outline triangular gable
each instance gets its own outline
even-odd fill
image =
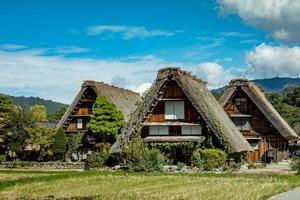
[[[266,118],[279,132],[284,138],[291,139],[298,139],[298,135],[295,132],[287,123],[281,116],[267,99],[265,96],[255,84],[247,80],[241,79],[237,79],[239,80],[232,80],[229,86],[224,92],[220,99],[219,100],[220,106],[225,107],[227,103],[232,97],[239,88],[246,94],[263,114]]]
[[[218,139],[227,149],[229,153],[251,151],[252,149],[249,144],[238,130],[207,88],[206,83],[198,79],[187,72],[179,70],[178,68],[167,68],[159,71],[156,81],[145,96],[141,106],[134,112],[132,117],[127,126],[123,130],[122,136],[120,138],[111,148],[111,153],[119,153],[126,141],[133,137],[134,137],[135,127],[140,125],[151,111],[151,106],[158,100],[159,92],[163,90],[165,82],[171,80],[175,81],[182,90],[187,98],[207,124],[208,126]]]

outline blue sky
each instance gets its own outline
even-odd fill
[[[141,1],[133,0],[123,1],[79,0],[75,1],[67,0],[30,0],[24,1],[18,0],[0,1],[0,71],[0,92],[15,95],[38,96],[66,103],[70,103],[78,90],[83,80],[89,79],[102,81],[141,92],[145,90],[154,81],[156,72],[160,67],[171,66],[177,66],[193,72],[200,78],[207,80],[210,88],[222,86],[232,78],[240,77],[253,78],[271,77],[277,75],[294,77],[299,72],[300,66],[297,62],[300,54],[297,37],[299,30],[295,27],[300,24],[296,17],[300,7],[297,3],[292,7],[287,7],[291,0],[282,0],[285,4],[274,5],[255,0],[247,4],[237,0],[224,0],[150,1]],[[283,23],[282,16],[275,11],[283,9],[291,10],[287,13],[289,21]],[[278,57],[289,57],[294,59],[279,60]]]

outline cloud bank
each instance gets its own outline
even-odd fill
[[[296,0],[217,0],[220,6],[222,13],[227,14],[236,14],[240,16],[243,20],[246,23],[263,30],[269,33],[270,36],[281,41],[292,42],[300,43],[300,19],[299,15],[300,11],[300,1]]]

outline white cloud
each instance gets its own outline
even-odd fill
[[[129,88],[132,90],[138,93],[142,94],[151,87],[152,83],[143,83],[135,87]]]
[[[87,34],[90,35],[99,35],[105,33],[105,32],[109,33],[119,33],[121,34],[123,39],[125,40],[129,40],[135,38],[148,38],[158,36],[162,36],[166,37],[175,35],[172,32],[160,29],[157,29],[149,30],[142,26],[127,26],[107,25],[98,25],[96,26],[91,26],[86,29]]]
[[[0,49],[5,50],[11,50],[11,51],[24,49],[28,47],[27,46],[15,44],[2,44],[1,46],[0,44]]]
[[[300,43],[300,19],[299,15],[300,11],[300,1],[296,0],[217,0],[220,6],[222,12],[226,14],[238,14],[246,23],[268,32],[273,38],[278,39],[284,41],[295,42]]]
[[[232,70],[233,69],[226,69],[221,65],[215,62],[205,62],[207,63],[202,63],[197,66],[197,68],[196,72],[197,76],[208,82],[211,89],[217,88],[226,85],[232,79],[236,77],[233,73]]]
[[[84,48],[72,45],[68,46],[64,45],[63,46],[59,46],[55,48],[51,49],[48,50],[51,51],[55,53],[62,54],[66,54],[81,53],[88,52],[89,50],[88,48]]]
[[[260,77],[260,78],[269,76],[270,77],[277,75],[284,76],[294,76],[300,73],[300,47],[296,46],[291,48],[286,46],[270,46],[263,43],[255,48],[255,49],[247,54],[246,58],[249,65],[249,74],[256,77]]]
[[[226,37],[250,37],[256,35],[254,34],[247,33],[235,32],[220,32],[219,35]]]
[[[6,51],[0,50],[0,92],[8,92],[15,95],[20,95],[24,94],[33,95],[66,103],[70,103],[78,91],[83,80],[96,80],[111,83],[116,75],[123,76],[128,82],[126,88],[133,89],[139,93],[148,86],[144,83],[151,83],[154,79],[156,75],[156,71],[160,68],[168,65],[167,63],[155,58],[154,56],[146,56],[139,59],[125,61],[119,60],[100,59],[80,58],[71,58],[61,55],[60,56],[43,54],[45,52],[37,49],[31,49],[27,51]]]

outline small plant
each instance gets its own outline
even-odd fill
[[[88,169],[95,169],[103,167],[107,161],[109,157],[109,153],[105,151],[101,152],[94,152],[88,155],[88,156],[85,162],[85,168]]]
[[[193,166],[194,166],[200,169],[201,170],[203,170],[203,160],[201,156],[201,149],[196,149],[193,153],[193,163],[192,161]]]
[[[1,164],[6,161],[6,155],[0,155],[0,164]]]
[[[158,149],[152,148],[153,149],[144,148],[142,140],[138,137],[137,137],[125,146],[124,150],[124,154],[126,162],[128,165],[128,169],[131,171],[137,171],[135,172],[142,171],[150,172],[153,171],[162,171],[163,166],[166,164],[166,158],[164,154]]]
[[[300,158],[293,158],[292,161],[291,165],[291,169],[297,171],[297,175],[300,175]]]
[[[178,162],[177,165],[178,170],[179,169],[183,169],[186,165],[186,164],[182,162]]]
[[[205,150],[200,150],[201,157],[203,160],[203,166],[204,170],[210,171],[217,168],[224,167],[226,162],[227,156],[225,152],[219,149],[203,149]]]

